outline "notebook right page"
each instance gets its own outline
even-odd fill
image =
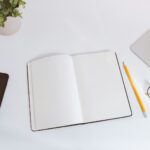
[[[131,111],[127,95],[123,81],[123,80],[117,59],[117,57],[115,53],[110,51],[105,51],[107,52],[91,53],[78,55],[74,55],[73,57],[74,65],[78,87],[78,90],[80,98],[84,122],[92,122],[97,121],[117,118],[129,116],[131,115]]]

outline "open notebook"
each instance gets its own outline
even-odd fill
[[[116,53],[109,51],[104,52],[94,53],[90,53],[75,55],[68,55],[64,54],[48,56],[33,60],[28,63],[28,75],[29,89],[31,122],[31,126],[32,130],[39,130],[51,128],[61,127],[71,125],[87,123],[118,118],[124,117],[131,116],[131,111],[121,72],[117,58]]]

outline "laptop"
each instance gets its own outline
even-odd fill
[[[150,30],[149,30],[141,36],[136,42],[132,44],[130,48],[132,52],[140,58],[144,63],[150,67]]]

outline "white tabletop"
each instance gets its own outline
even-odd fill
[[[28,0],[26,8],[24,11],[21,28],[19,32],[11,36],[0,36],[0,72],[5,72],[9,74],[10,78],[0,111],[0,149],[5,150],[23,150],[28,149],[45,150],[54,149],[85,150],[92,149],[117,150],[124,149],[133,150],[150,149],[150,100],[144,95],[143,88],[143,84],[144,80],[150,80],[150,69],[129,50],[129,46],[141,35],[150,28],[150,1],[148,0],[95,0],[41,0]],[[127,79],[125,80],[130,101],[133,113],[133,116],[128,118],[76,126],[38,132],[32,132],[30,129],[29,114],[26,69],[26,64],[29,60],[42,54],[61,52],[66,53],[77,53],[101,50],[108,49],[117,51],[121,59],[125,61],[129,68],[142,98],[147,111],[148,118],[144,118],[131,88]]]

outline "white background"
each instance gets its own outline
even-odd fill
[[[143,149],[146,150],[150,149],[150,100],[144,95],[143,88],[144,79],[150,81],[150,69],[142,62],[129,50],[129,46],[147,30],[150,28],[150,0],[73,0],[35,0],[27,0],[27,5],[23,16],[21,28],[19,32],[11,36],[0,36],[0,71],[9,73],[10,77],[8,85],[0,112],[0,150],[23,150],[27,149],[38,150],[44,149],[45,150],[53,149],[70,150],[87,150],[91,149],[116,150],[125,149],[132,150],[134,149],[139,150]],[[38,132],[32,132],[30,129],[29,115],[26,70],[26,62],[39,55],[54,52],[73,53],[86,52],[99,50],[102,49],[109,49],[117,51],[121,59],[126,62],[137,86],[145,106],[147,110],[148,118],[144,118],[134,95],[128,81],[124,75],[133,112],[133,116],[129,118],[103,122],[79,126],[69,127],[57,129]]]

